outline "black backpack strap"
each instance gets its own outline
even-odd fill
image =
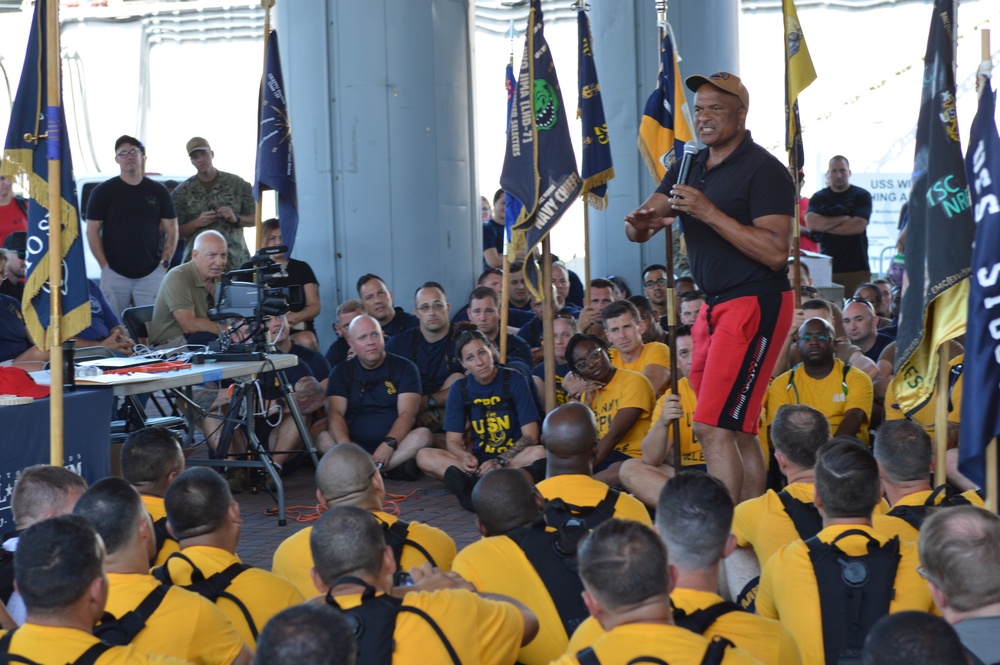
[[[580,665],[601,665],[600,661],[597,657],[592,647],[588,647],[576,653],[576,658]]]
[[[93,633],[104,642],[119,646],[130,644],[145,627],[147,622],[159,607],[170,587],[162,584],[148,594],[136,608],[124,614],[118,619],[109,613],[105,612],[99,624],[94,627]]]
[[[920,506],[894,506],[886,515],[893,517],[903,520],[915,529],[919,531],[928,513],[928,508],[925,504]]]
[[[567,637],[571,636],[576,628],[590,615],[582,599],[583,586],[576,568],[575,542],[572,553],[565,553],[560,546],[560,532],[547,531],[544,521],[540,520],[533,525],[516,529],[507,535],[523,552],[546,588],[560,618]],[[586,535],[585,528],[580,535]]]
[[[20,663],[26,665],[40,665],[37,662],[16,654],[10,653],[10,645],[13,635],[17,629],[13,629],[5,633],[0,639],[0,665],[7,665],[10,663]]]
[[[690,631],[703,635],[720,617],[731,612],[745,612],[739,604],[727,601],[723,601],[709,607],[697,610],[689,614],[678,608],[674,609],[673,614],[675,624]]]
[[[816,577],[821,606],[825,609],[822,615],[823,642],[826,662],[833,663],[860,660],[864,640],[874,623],[888,612],[894,592],[895,579],[900,559],[898,537],[893,537],[883,545],[865,530],[849,529],[840,534],[829,544],[821,542],[817,536],[807,540],[806,545]],[[848,555],[837,547],[839,540],[853,535],[865,537],[868,541],[866,554],[858,556]]]
[[[585,517],[586,525],[591,529],[595,528],[601,523],[614,517],[615,508],[620,492],[617,488],[609,486],[605,497],[594,507],[592,512]]]
[[[398,585],[412,583],[407,572],[403,570],[401,563],[403,552],[406,547],[412,547],[422,554],[431,565],[437,567],[435,560],[428,550],[414,540],[408,538],[410,523],[402,520],[398,520],[388,527],[383,521],[382,526],[385,535],[386,543],[391,547],[396,561],[396,570],[394,584]]]
[[[786,513],[792,521],[801,539],[806,540],[815,536],[822,528],[822,520],[817,509],[814,504],[801,501],[795,498],[785,489],[778,493],[778,497],[781,501]]]
[[[101,656],[114,646],[104,642],[100,642],[93,645],[78,658],[72,665],[94,665]]]
[[[168,567],[171,559],[177,558],[186,561],[192,570],[191,577],[191,583],[182,587],[201,595],[215,604],[219,598],[226,598],[235,604],[242,612],[252,635],[256,639],[259,633],[251,614],[242,600],[226,590],[235,578],[252,567],[238,562],[207,578],[187,556],[180,552],[174,552],[165,564],[153,570],[151,574],[164,584],[170,585],[174,584],[171,578]]]
[[[414,614],[421,617],[428,623],[438,636],[449,655],[454,665],[463,665],[457,653],[436,621],[424,611],[412,606],[400,605],[398,609],[398,613],[406,612]]]
[[[720,665],[722,664],[726,649],[735,646],[730,640],[720,636],[714,636],[711,640],[709,645],[701,662],[701,665]]]
[[[154,531],[156,546],[156,554],[153,558],[154,562],[168,539],[177,543],[177,539],[172,536],[167,528],[167,517],[163,517],[153,522]]]

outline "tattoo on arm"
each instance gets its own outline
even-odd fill
[[[526,436],[520,439],[512,446],[502,453],[497,456],[501,460],[503,465],[507,465],[520,453],[535,443],[532,437]]]

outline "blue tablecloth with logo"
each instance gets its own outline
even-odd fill
[[[91,484],[110,474],[109,447],[113,397],[111,388],[78,388],[73,392],[67,392],[64,396],[64,465],[82,476]],[[20,470],[35,464],[48,464],[50,460],[50,398],[44,398],[25,405],[0,406],[0,505],[0,533],[13,529],[13,520],[10,510],[10,505],[14,483]]]

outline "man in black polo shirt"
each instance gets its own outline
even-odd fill
[[[388,338],[406,330],[417,328],[419,323],[416,317],[399,307],[394,307],[392,293],[381,278],[376,275],[369,273],[360,277],[357,282],[357,289],[358,295],[364,306],[366,313],[378,321],[384,334]]]
[[[695,128],[700,141],[707,147],[694,157],[687,183],[678,183],[680,162],[676,162],[668,171],[656,192],[625,219],[626,235],[634,242],[644,242],[678,218],[682,222],[693,278],[707,294],[707,304],[692,331],[694,350],[690,380],[699,397],[694,417],[695,434],[702,444],[708,471],[725,483],[736,501],[756,496],[764,491],[764,461],[756,436],[763,395],[791,321],[794,303],[787,275],[787,260],[794,202],[794,186],[784,166],[753,141],[745,125],[750,95],[738,77],[724,71],[708,76],[691,76],[685,82],[694,93]]]
[[[439,431],[443,421],[444,406],[451,384],[464,375],[464,369],[458,361],[451,338],[450,309],[443,286],[433,281],[422,284],[415,293],[415,313],[420,322],[419,328],[408,330],[392,337],[385,344],[386,352],[395,354],[410,360],[417,366],[420,376],[422,392],[418,422],[434,431]]]

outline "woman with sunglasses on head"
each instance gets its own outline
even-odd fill
[[[520,469],[545,456],[544,448],[539,445],[540,418],[524,375],[518,371],[496,365],[490,342],[479,330],[468,330],[460,334],[455,344],[456,355],[468,375],[452,384],[445,409],[444,428],[446,435],[446,449],[426,448],[416,455],[418,466],[427,474],[444,481],[449,490],[457,495],[462,506],[472,512],[471,491],[479,477],[496,468],[507,466]]]
[[[594,413],[598,423],[598,444],[594,467],[594,477],[607,483],[618,485],[618,469],[626,459],[641,457],[641,442],[649,427],[655,400],[653,388],[648,379],[638,372],[615,368],[611,363],[605,342],[596,336],[578,334],[569,340],[566,349],[566,357],[573,372],[563,380],[563,387],[571,397],[589,406]]]

